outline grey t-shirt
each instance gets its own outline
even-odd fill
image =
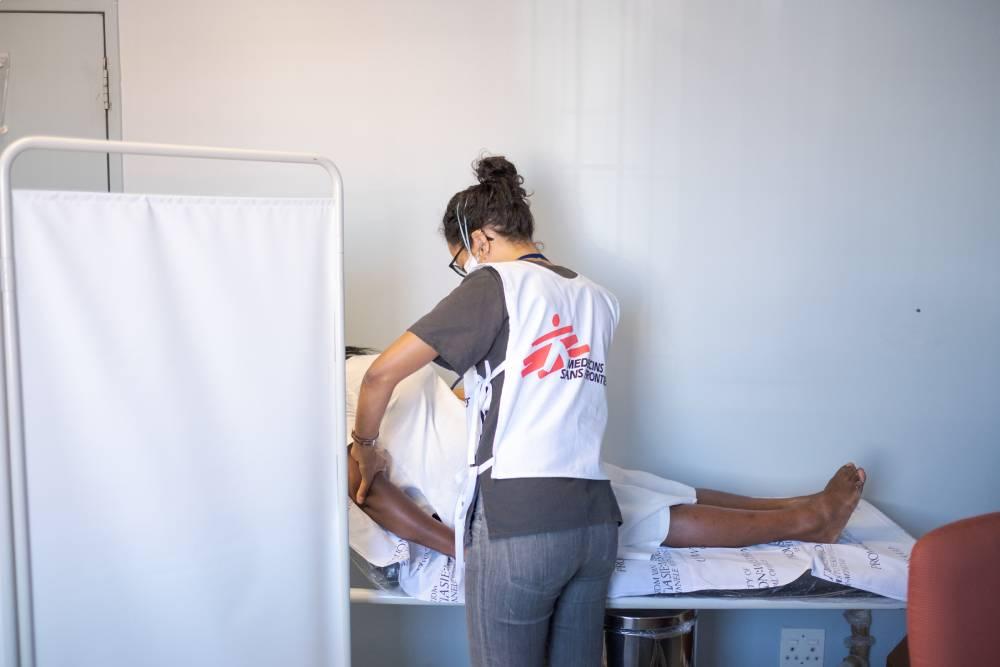
[[[479,478],[479,490],[491,538],[541,533],[609,522],[621,523],[620,511],[609,481],[569,478],[533,478],[493,479],[487,470]],[[505,360],[509,331],[509,322],[500,275],[488,266],[468,275],[459,286],[431,311],[412,326],[409,331],[431,346],[439,355],[437,363],[460,374],[475,365],[480,375],[485,375],[485,361],[493,368]],[[477,453],[477,464],[488,460],[492,454],[502,396],[503,373],[493,381],[492,407],[486,415]],[[578,275],[567,268],[541,263],[569,281]]]

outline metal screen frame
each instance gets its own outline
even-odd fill
[[[13,236],[13,211],[11,171],[16,158],[28,150],[39,150],[102,153],[315,165],[327,171],[331,181],[332,210],[331,259],[327,275],[332,296],[334,350],[333,407],[345,405],[345,364],[343,274],[343,181],[337,166],[324,155],[105,140],[36,136],[13,141],[0,155],[0,288],[2,292],[3,371],[0,386],[0,407],[3,423],[0,456],[0,639],[0,667],[36,667],[31,567],[31,554],[26,467],[26,445],[24,437],[17,296]],[[326,644],[326,662],[332,667],[350,667],[350,621],[347,507],[347,447],[333,445],[347,442],[344,413],[336,411],[332,446],[334,454],[333,523],[333,542],[343,548],[333,548],[330,577],[325,597],[330,603],[330,620]]]

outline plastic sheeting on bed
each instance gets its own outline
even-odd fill
[[[905,601],[909,557],[915,540],[870,503],[862,501],[850,520],[838,544],[819,544],[789,541],[741,548],[660,549],[650,560],[620,559],[612,577],[609,594],[611,598],[653,595],[701,595],[717,597],[794,597],[798,598],[883,596]],[[406,593],[399,586],[401,568],[420,569],[426,562],[426,548],[410,545],[413,558],[384,567],[374,567],[355,555],[353,561],[377,588],[396,593]],[[432,602],[460,602],[462,597],[446,566],[435,573],[437,580],[420,599]]]

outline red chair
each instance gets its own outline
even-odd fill
[[[970,667],[1000,665],[1000,511],[955,522],[929,532],[916,543],[910,560],[907,623],[910,664],[914,667]]]

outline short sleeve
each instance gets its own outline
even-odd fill
[[[486,357],[502,329],[507,317],[502,284],[498,274],[487,266],[472,273],[431,311],[410,327],[409,331],[429,345],[439,354],[438,363],[458,373],[463,373]]]

